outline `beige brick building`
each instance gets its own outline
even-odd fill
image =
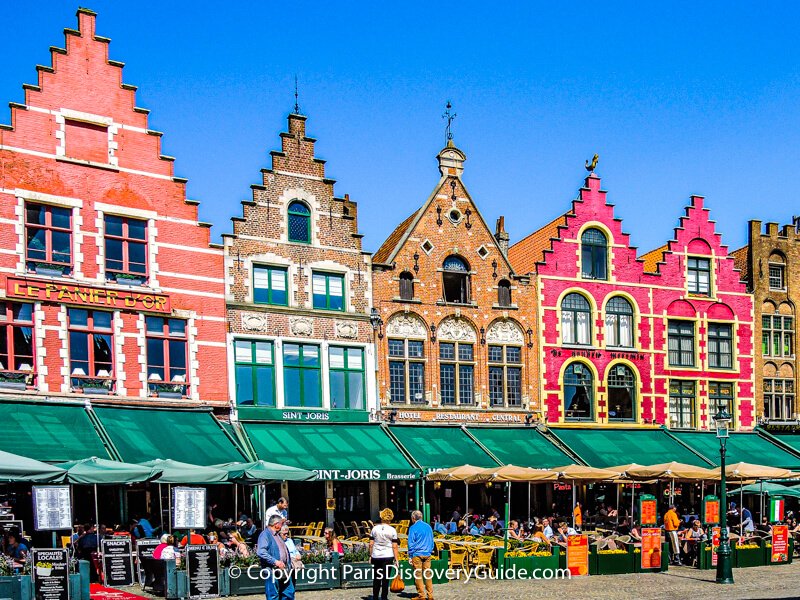
[[[374,302],[383,322],[378,337],[379,395],[384,417],[396,422],[472,422],[521,423],[534,421],[540,417],[536,393],[535,326],[535,287],[527,277],[517,276],[507,259],[508,239],[501,217],[493,234],[462,181],[466,156],[450,142],[437,156],[441,176],[427,200],[394,230],[373,257]]]
[[[755,369],[758,416],[771,425],[797,421],[800,416],[800,409],[796,403],[799,380],[798,370],[797,309],[800,304],[800,218],[795,218],[795,224],[781,227],[776,223],[767,223],[763,230],[761,221],[749,221],[748,245],[733,252],[736,264],[754,297],[756,350],[755,355]]]

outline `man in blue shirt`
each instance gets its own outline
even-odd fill
[[[431,557],[434,548],[433,531],[429,524],[423,521],[423,514],[418,510],[411,513],[412,524],[408,531],[408,555],[414,570],[414,576],[417,594],[414,600],[426,600],[425,591],[429,600],[433,600],[433,591],[431,573]]]
[[[259,535],[256,553],[261,561],[261,566],[267,569],[265,581],[265,594],[266,600],[294,600],[295,592],[290,570],[291,564],[291,558],[285,542],[280,535],[284,520],[281,515],[271,515],[268,520],[268,527]]]

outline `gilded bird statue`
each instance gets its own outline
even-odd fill
[[[599,159],[599,155],[598,154],[594,154],[593,158],[591,162],[591,163],[587,160],[585,163],[585,167],[588,172],[593,173],[597,165]]]

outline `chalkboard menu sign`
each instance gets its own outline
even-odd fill
[[[219,596],[219,564],[217,547],[213,545],[187,545],[186,555],[189,584],[189,598],[206,598]]]
[[[204,529],[206,525],[206,490],[202,488],[176,487],[173,490],[173,529]]]
[[[70,486],[33,486],[34,526],[36,530],[72,530],[72,516],[70,490]]]
[[[143,561],[146,559],[152,559],[156,547],[160,544],[160,540],[154,539],[142,539],[137,541],[136,548],[138,572],[139,583],[143,586],[145,585],[145,574]]]
[[[15,531],[21,534],[24,532],[23,526],[23,521],[19,520],[0,521],[0,532],[4,534]]]
[[[103,567],[105,580],[105,585],[112,587],[119,587],[128,586],[133,584],[133,564],[131,542],[130,538],[118,536],[114,537],[104,537],[101,542],[102,546]]]
[[[67,549],[33,549],[31,554],[35,600],[69,600],[69,554]]]

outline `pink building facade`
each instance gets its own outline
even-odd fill
[[[676,229],[673,241],[639,258],[599,183],[601,179],[591,172],[570,211],[511,247],[508,254],[516,272],[535,274],[539,303],[539,393],[546,422],[590,427],[666,425],[678,429],[708,429],[717,410],[724,405],[734,414],[735,428],[748,429],[754,426],[753,341],[753,305],[701,199],[695,195]]]

